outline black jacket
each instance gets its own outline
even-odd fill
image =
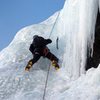
[[[43,53],[44,48],[46,48],[46,45],[52,42],[52,40],[50,39],[45,39],[42,37],[38,36],[34,38],[33,39],[32,45],[31,43],[29,50],[33,53],[31,54],[33,54],[37,53],[41,55],[42,57]]]

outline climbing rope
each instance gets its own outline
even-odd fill
[[[50,65],[49,63],[48,72],[47,70],[47,75],[45,85],[43,97],[43,100],[45,100],[46,90],[48,81],[50,69]]]
[[[50,35],[51,36],[55,26],[59,17],[61,11],[59,11],[54,24],[53,25],[53,26],[50,33],[49,37],[50,39]]]
[[[48,82],[49,75],[50,69],[50,67],[51,63],[48,68],[46,80],[45,85],[43,97],[43,100],[45,100],[46,91]],[[52,28],[50,33],[49,38],[51,37],[53,31],[58,19],[61,11],[60,10],[57,16],[54,24]],[[57,38],[57,40],[58,40],[58,39]]]

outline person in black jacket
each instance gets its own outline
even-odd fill
[[[33,59],[30,60],[27,65],[25,69],[27,71],[31,68],[33,64],[37,62],[40,58],[42,56],[47,58],[52,61],[52,65],[54,66],[56,70],[59,69],[59,65],[58,64],[59,59],[53,54],[52,54],[46,45],[47,45],[53,41],[50,39],[44,39],[43,37],[36,35],[34,37],[33,35],[33,40],[32,44],[31,44],[29,49],[33,55]]]

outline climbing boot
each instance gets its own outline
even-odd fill
[[[58,61],[53,60],[52,62],[52,66],[54,66],[57,71],[59,68],[60,68],[57,62]]]
[[[25,69],[25,71],[29,71],[33,64],[32,61],[29,61]]]

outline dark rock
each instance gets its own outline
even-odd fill
[[[85,69],[87,70],[92,67],[97,68],[100,62],[100,14],[98,10],[96,25],[95,28],[95,39],[93,47],[93,56],[91,57],[89,57],[88,53],[87,55],[87,61]]]

